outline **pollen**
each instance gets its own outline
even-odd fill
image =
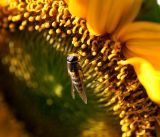
[[[70,40],[70,42],[66,42],[65,46],[63,47],[57,44],[56,49],[60,51],[63,51],[65,56],[68,52],[72,51],[79,55],[81,59],[82,69],[83,69],[86,80],[91,82],[85,84],[89,87],[95,89],[94,92],[99,98],[103,97],[98,101],[106,103],[100,103],[107,109],[108,106],[111,106],[113,111],[119,116],[120,120],[121,129],[123,133],[122,137],[137,136],[155,136],[156,131],[155,130],[156,119],[160,117],[160,115],[157,113],[159,108],[158,106],[149,100],[145,90],[140,83],[137,78],[133,68],[129,65],[123,65],[119,62],[125,60],[122,51],[122,43],[118,41],[114,41],[110,36],[110,34],[106,34],[105,36],[95,36],[90,34],[86,26],[86,22],[84,19],[73,17],[70,13],[66,4],[63,0],[53,0],[47,1],[43,0],[31,1],[22,2],[22,1],[11,2],[11,7],[4,7],[4,10],[0,11],[0,13],[3,17],[1,21],[0,28],[7,29],[13,32],[17,30],[21,30],[36,31],[44,33],[44,36],[51,46],[55,47],[54,42],[56,37],[60,36],[57,43],[64,43],[64,41]],[[30,81],[30,75],[26,72],[24,67],[22,71],[18,71],[20,72],[14,75],[23,76],[26,81]],[[17,59],[15,59],[10,62],[6,62],[11,65],[10,69],[11,73],[15,73],[15,67],[17,63],[22,63]],[[26,63],[30,63],[30,60],[25,59]],[[29,71],[33,73],[33,69]],[[26,73],[25,76],[21,74]]]
[[[34,20],[34,17],[32,16],[31,16],[27,19],[31,22],[35,21]]]

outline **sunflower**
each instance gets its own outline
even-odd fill
[[[119,0],[115,2],[108,0],[99,0],[101,1],[96,0],[90,1],[91,0],[84,1],[72,0],[67,1],[69,5],[69,9],[73,15],[81,17],[86,19],[88,28],[91,34],[96,35],[101,35],[106,34],[110,35],[113,40],[117,42],[121,43],[123,49],[122,49],[124,56],[128,59],[121,64],[132,64],[140,81],[145,88],[150,99],[160,105],[160,71],[159,73],[160,66],[158,62],[160,58],[159,53],[160,48],[159,44],[160,40],[160,27],[159,23],[147,22],[137,21],[133,21],[137,15],[139,10],[141,6],[142,0],[132,0],[134,1],[127,0],[123,3]]]
[[[67,136],[77,136],[76,132],[81,133],[81,136],[106,136],[112,133],[118,137],[121,133],[119,123],[116,132],[111,132],[114,131],[116,123],[120,122],[122,132],[122,136],[156,136],[156,126],[159,121],[159,108],[160,98],[158,90],[159,89],[158,52],[159,33],[160,27],[159,23],[137,21],[133,21],[139,12],[142,2],[141,0],[125,0],[123,3],[119,0],[114,1],[110,0],[73,0],[35,0],[30,0],[22,1],[12,0],[8,2],[4,1],[0,7],[1,24],[0,22],[1,45],[6,45],[1,48],[3,54],[1,57],[2,62],[1,66],[4,68],[8,67],[11,74],[12,79],[17,78],[18,82],[10,83],[14,87],[16,95],[20,95],[18,99],[23,98],[25,103],[28,97],[32,96],[32,102],[37,102],[41,103],[37,97],[41,97],[42,100],[46,99],[47,106],[57,106],[61,108],[62,104],[59,101],[63,102],[64,110],[55,110],[46,109],[48,115],[53,113],[58,119],[54,121],[54,125],[61,123],[66,118],[72,120],[70,124],[75,126],[75,133],[65,122],[61,126],[63,129],[54,126],[55,132],[57,136],[63,136],[63,132],[69,131]],[[78,105],[85,113],[81,111],[76,112],[76,108],[68,99],[68,95],[63,91],[68,89],[65,59],[66,55],[71,52],[79,55],[81,59],[80,62],[85,77],[84,82],[87,92],[89,101],[88,106]],[[39,114],[36,118],[33,123],[43,123]],[[40,106],[33,105],[34,110],[44,112]],[[88,121],[90,129],[83,127],[83,121]],[[80,119],[71,118],[70,112],[73,112]],[[16,91],[22,88],[26,92],[22,93]],[[26,117],[32,113],[24,111]],[[118,119],[110,115],[110,113],[115,114]],[[48,136],[53,131],[49,129]],[[110,120],[111,128],[107,125]],[[14,93],[8,93],[15,97]],[[28,106],[23,110],[29,110]],[[9,75],[5,70],[5,75]],[[57,112],[61,112],[61,114],[55,114]],[[78,129],[78,125],[81,125],[80,129]],[[3,82],[4,86],[7,83]],[[38,93],[32,91],[39,91]],[[98,113],[102,111],[105,113]],[[107,129],[112,130],[108,132]],[[116,121],[114,124],[112,121]]]

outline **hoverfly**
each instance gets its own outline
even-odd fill
[[[72,87],[71,92],[72,98],[75,99],[75,90],[76,90],[81,98],[86,105],[87,103],[87,98],[86,94],[84,90],[83,77],[84,77],[83,74],[82,69],[79,63],[78,55],[76,54],[69,54],[67,57],[67,65],[68,73],[70,77],[71,81],[71,89]]]

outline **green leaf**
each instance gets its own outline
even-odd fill
[[[157,5],[157,0],[144,0],[144,1],[141,8],[140,12],[136,19],[137,20],[143,20],[147,21],[160,22],[160,8],[158,4]]]

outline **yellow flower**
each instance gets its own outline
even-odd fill
[[[0,6],[7,6],[9,4],[9,0],[1,0],[0,2]]]
[[[70,12],[74,15],[77,16],[84,18],[87,20],[87,25],[91,33],[97,35],[103,34],[107,32],[107,33],[111,33],[113,32],[123,25],[132,21],[137,14],[139,10],[142,0],[124,0],[123,2],[120,0],[116,0],[116,2],[112,0],[68,0],[67,3],[68,3]]]
[[[87,26],[91,34],[96,35],[102,35],[106,33],[111,35],[111,38],[115,41],[121,42],[123,46],[122,48],[124,56],[128,59],[120,63],[125,64],[129,64],[133,65],[139,80],[145,88],[150,99],[160,105],[160,62],[159,64],[160,56],[159,52],[160,50],[160,24],[151,22],[133,22],[133,21],[140,9],[143,0],[124,0],[123,2],[120,0],[67,0],[70,12],[74,15],[80,17],[85,18],[87,22]]]

